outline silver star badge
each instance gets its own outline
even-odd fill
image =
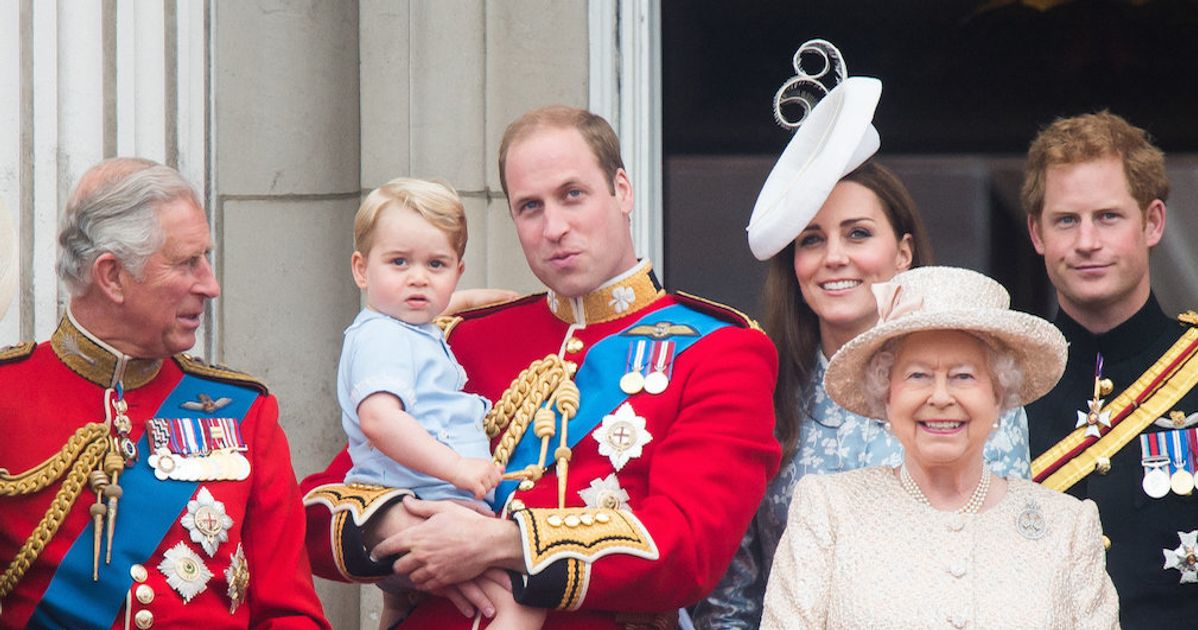
[[[180,522],[190,533],[191,540],[201,545],[208,556],[213,557],[220,543],[228,540],[228,531],[233,525],[233,519],[227,515],[223,502],[215,500],[206,487],[201,487],[197,494],[195,499],[188,502],[186,514],[182,517]]]
[[[1089,412],[1077,411],[1077,422],[1075,428],[1086,427],[1085,436],[1101,437],[1099,426],[1105,426],[1108,430],[1112,426],[1110,420],[1110,412],[1101,410],[1104,402],[1102,399],[1096,399],[1087,402]]]
[[[609,457],[614,468],[619,472],[631,459],[640,457],[643,453],[643,447],[654,439],[647,430],[645,418],[637,415],[629,403],[625,402],[614,413],[604,417],[601,426],[592,433],[592,437],[599,443],[599,453]]]
[[[179,542],[173,547],[164,552],[164,558],[157,568],[166,576],[168,585],[180,595],[186,603],[206,589],[207,583],[213,576],[200,557],[183,542]]]
[[[1198,529],[1190,532],[1178,532],[1181,545],[1175,549],[1162,549],[1164,556],[1164,569],[1177,569],[1181,574],[1180,583],[1198,583]]]

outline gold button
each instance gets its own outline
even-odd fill
[[[139,584],[135,590],[135,596],[139,603],[148,605],[153,601],[155,594],[153,588],[146,584]]]
[[[130,574],[134,581],[141,583],[147,579],[148,575],[147,571],[143,565],[139,564],[133,564],[130,569]]]
[[[571,337],[566,340],[565,348],[568,353],[575,353],[579,352],[583,349],[585,344],[581,340],[576,337]]]
[[[1098,457],[1095,462],[1096,471],[1101,475],[1105,475],[1111,471],[1111,460],[1106,457]]]
[[[1104,550],[1109,550],[1112,544],[1112,543],[1109,537],[1105,535],[1102,535],[1102,541],[1104,546]]]
[[[535,488],[535,484],[532,480],[526,479],[521,481],[518,485],[518,489],[522,491],[526,491],[531,490],[534,486]]]
[[[136,627],[142,630],[147,630],[153,626],[154,620],[153,613],[144,609],[137,612],[134,617]]]
[[[515,499],[510,502],[509,507],[509,512],[514,512],[524,510],[526,506],[522,500]]]
[[[564,361],[563,364],[567,374],[567,376],[573,377],[577,371],[578,367],[577,363],[570,361]]]

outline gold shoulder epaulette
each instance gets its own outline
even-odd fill
[[[445,338],[448,339],[453,330],[463,319],[461,316],[455,316],[443,315],[435,318],[433,323],[440,328]]]
[[[1178,320],[1183,323],[1192,326],[1198,326],[1198,313],[1192,310],[1188,310],[1176,316]]]
[[[20,361],[26,359],[31,356],[37,345],[36,342],[31,341],[5,347],[0,349],[0,364]]]
[[[197,358],[181,353],[173,357],[176,362],[185,373],[214,380],[247,387],[254,389],[263,394],[269,393],[266,383],[245,373],[237,371],[222,365],[206,363]]]
[[[513,299],[471,308],[460,311],[455,315],[463,319],[470,319],[490,314],[494,312],[540,299],[544,299],[546,294],[544,292],[521,296]]]
[[[741,326],[764,332],[757,322],[746,314],[730,306],[691,294],[680,291],[674,294],[677,300],[695,309]]]

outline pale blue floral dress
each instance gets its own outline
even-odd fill
[[[846,410],[830,400],[822,384],[827,360],[820,352],[811,404],[812,417],[801,419],[799,446],[794,457],[768,486],[765,497],[726,574],[711,595],[696,606],[693,617],[695,627],[700,630],[733,628],[756,629],[760,624],[764,592],[776,547],[785,528],[790,501],[797,481],[806,474],[827,474],[874,466],[898,466],[902,460],[902,448],[897,439],[880,421],[863,417]],[[996,476],[1028,478],[1030,474],[1027,417],[1021,406],[1002,415],[999,428],[992,433],[984,447],[984,460]]]

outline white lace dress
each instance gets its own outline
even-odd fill
[[[1107,572],[1097,509],[1092,501],[1081,501],[1025,480],[1011,479],[1004,499],[981,514],[965,515],[937,511],[918,502],[903,490],[892,468],[876,467],[832,475],[804,477],[797,485],[786,530],[779,544],[767,590],[761,628],[927,629],[931,628],[1006,629],[1118,629],[1118,598]]]

